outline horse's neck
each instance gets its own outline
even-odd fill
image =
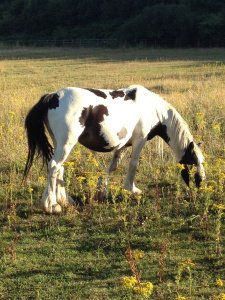
[[[193,139],[193,138],[186,123],[177,111],[172,106],[168,105],[168,110],[167,108],[166,114],[164,111],[164,116],[162,124],[166,126],[167,130],[167,134],[169,138],[169,142],[168,143],[175,155],[178,162],[180,161],[188,145]]]

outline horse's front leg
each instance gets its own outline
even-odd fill
[[[127,176],[125,182],[125,188],[135,194],[140,194],[143,192],[138,188],[136,187],[134,181],[135,175],[137,168],[141,151],[145,143],[145,139],[141,139],[137,141],[136,140],[133,144],[131,159],[129,164]]]

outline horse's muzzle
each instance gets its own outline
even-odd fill
[[[202,176],[200,175],[198,174],[200,173],[195,173],[195,183],[197,188],[200,188],[201,184],[201,183],[203,180]]]
[[[187,166],[188,165],[184,165],[184,169],[181,170],[181,175],[183,179],[187,186],[189,186],[190,179],[190,175],[189,170]]]
[[[200,188],[201,182],[205,180],[206,178],[206,177],[203,165],[202,164],[198,166],[197,167],[197,172],[195,174],[195,183],[197,188]]]
[[[203,166],[198,166],[197,169],[197,171],[194,176],[195,182],[195,184],[197,188],[200,188],[201,184],[201,182],[205,180],[206,177],[205,174]],[[185,165],[183,170],[181,171],[181,175],[185,183],[189,186],[190,180],[190,173],[189,169],[187,165]]]

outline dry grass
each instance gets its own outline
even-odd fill
[[[181,294],[187,295],[187,299],[214,299],[221,291],[215,284],[216,278],[224,276],[224,257],[219,255],[225,251],[224,238],[224,215],[219,219],[218,209],[212,209],[213,204],[224,204],[225,152],[225,61],[224,49],[190,49],[186,50],[130,49],[39,49],[23,48],[21,49],[1,49],[0,58],[0,200],[0,220],[2,227],[0,234],[3,242],[0,248],[0,268],[5,279],[0,282],[0,299],[53,299],[57,299],[63,295],[65,299],[138,299],[137,295],[120,288],[120,277],[129,273],[129,267],[123,256],[129,243],[136,249],[143,250],[146,254],[144,261],[139,265],[143,278],[154,283],[153,299],[174,299]],[[67,86],[106,88],[119,88],[132,84],[140,84],[160,94],[175,106],[189,124],[196,139],[204,142],[204,150],[207,160],[207,183],[214,191],[204,190],[200,196],[196,190],[187,190],[180,180],[170,150],[165,146],[164,160],[158,159],[158,139],[145,147],[141,158],[137,181],[145,193],[137,206],[118,187],[122,185],[122,180],[129,157],[129,151],[111,184],[112,193],[110,202],[102,204],[93,203],[77,209],[81,211],[77,216],[72,208],[58,218],[42,215],[37,207],[44,185],[45,170],[40,171],[40,164],[35,163],[26,186],[21,185],[22,173],[27,153],[27,146],[23,125],[25,116],[29,108],[45,93]],[[107,165],[110,155],[95,154],[78,146],[70,157],[72,164],[67,167],[66,181],[70,192],[85,203],[87,195],[91,196],[94,192],[95,180]],[[176,265],[185,258],[189,258],[196,262],[192,291],[182,280],[190,281],[190,274]],[[178,272],[182,272],[179,287],[175,278]],[[84,175],[89,185],[88,189],[81,184]],[[30,292],[25,283],[29,282]],[[59,288],[59,294],[53,287]],[[168,247],[163,250],[164,243]]]

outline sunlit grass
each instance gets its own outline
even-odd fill
[[[21,49],[1,49],[0,56],[0,196],[0,269],[2,278],[0,282],[0,299],[140,299],[141,293],[148,292],[140,288],[142,283],[153,283],[153,293],[149,284],[149,299],[219,299],[223,293],[225,244],[224,239],[225,161],[225,82],[224,49],[191,49],[187,50],[145,49],[37,49],[23,48]],[[164,144],[163,158],[160,152],[159,139],[155,139],[145,147],[141,155],[139,169],[136,177],[137,184],[144,192],[143,197],[133,197],[123,189],[123,181],[130,155],[129,148],[117,172],[111,179],[108,192],[108,200],[100,203],[95,201],[96,183],[98,176],[104,176],[111,155],[94,153],[77,145],[67,162],[65,178],[67,189],[77,202],[77,206],[66,209],[61,216],[48,216],[41,213],[38,204],[46,182],[46,170],[41,168],[41,162],[35,161],[26,185],[21,184],[23,170],[27,154],[27,146],[23,124],[27,111],[45,93],[67,86],[106,88],[119,88],[132,84],[140,84],[158,93],[174,105],[188,123],[197,142],[203,142],[203,151],[206,157],[206,170],[207,180],[200,190],[186,188],[180,177],[179,169],[169,148]],[[129,246],[132,253],[143,253],[143,258],[137,261],[137,271],[140,276],[140,284],[128,289],[122,284],[122,278],[131,278],[136,276],[126,255]]]

